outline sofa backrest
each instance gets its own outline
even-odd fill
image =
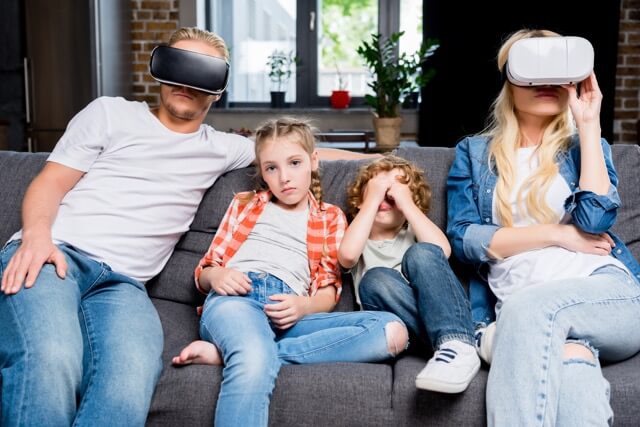
[[[25,191],[33,178],[42,169],[49,153],[28,153],[8,151],[0,151],[0,247],[3,247],[6,241],[17,231],[21,228],[21,206]]]
[[[167,265],[160,274],[148,283],[147,287],[151,296],[196,306],[204,301],[193,285],[193,271],[198,261],[207,249],[234,193],[254,189],[254,168],[246,168],[224,174],[205,195],[190,229],[178,243]],[[20,205],[29,182],[42,167],[47,157],[45,153],[30,154],[0,151],[0,246],[20,227]],[[636,259],[640,258],[640,147],[633,145],[613,145],[612,149],[616,166],[620,180],[619,189],[623,204],[613,231],[619,235],[630,248]],[[425,148],[399,148],[397,154],[414,162],[423,169],[432,188],[433,200],[429,217],[440,227],[444,229],[446,222],[446,177],[454,155],[454,148],[429,147]],[[321,169],[325,200],[346,209],[346,188],[354,178],[358,168],[368,162],[362,160],[322,162]],[[346,310],[353,308],[353,292],[348,279],[338,309]],[[464,276],[459,265],[453,264],[458,273]]]

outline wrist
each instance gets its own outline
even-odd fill
[[[39,225],[36,225],[23,229],[22,234],[22,240],[27,240],[46,239],[51,240],[51,231],[50,227]]]
[[[564,231],[564,225],[560,224],[546,224],[542,226],[546,228],[545,235],[547,239],[546,246],[562,246]]]

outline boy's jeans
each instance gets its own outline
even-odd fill
[[[398,315],[412,332],[425,341],[429,340],[433,349],[437,349],[442,343],[451,340],[458,340],[474,346],[474,333],[469,302],[462,286],[451,269],[440,246],[428,243],[416,243],[407,250],[402,259],[402,274],[394,269],[383,267],[373,267],[363,275],[359,285],[359,294],[363,308],[369,310],[385,310]]]
[[[243,296],[220,296],[213,292],[208,295],[201,320],[200,329],[201,337],[217,346],[224,361],[223,380],[216,407],[215,422],[216,426],[267,426],[270,398],[281,364],[340,362],[380,362],[392,357],[388,349],[384,327],[391,321],[401,322],[395,315],[382,312],[344,312],[318,313],[306,316],[289,329],[283,331],[275,328],[263,311],[263,305],[278,302],[269,300],[270,296],[276,294],[293,294],[292,290],[277,277],[267,274],[249,272],[253,287],[251,292]]]
[[[619,361],[630,357],[640,350],[640,285],[625,271],[613,266],[604,266],[588,277],[554,281],[526,288],[506,299],[499,314],[493,349],[493,359],[487,383],[487,410],[489,426],[585,426],[606,425],[612,422],[612,412],[609,403],[609,383],[604,379],[597,356],[609,361]],[[594,360],[579,358],[566,360],[563,354],[566,342],[581,342],[594,353]]]
[[[154,389],[162,368],[161,356],[163,337],[160,321],[143,285],[132,279],[114,272],[106,265],[82,255],[67,245],[58,245],[66,257],[68,268],[64,281],[58,277],[52,264],[45,264],[34,286],[10,296],[0,293],[0,365],[3,380],[2,401],[2,426],[144,426]],[[19,240],[8,244],[0,253],[0,276],[19,245]]]

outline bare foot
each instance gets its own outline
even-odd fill
[[[180,352],[180,354],[172,359],[172,363],[175,365],[201,364],[210,365],[222,365],[223,362],[216,346],[209,342],[201,340],[196,340],[191,343]]]

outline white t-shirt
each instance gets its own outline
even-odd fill
[[[551,281],[588,276],[600,267],[607,265],[614,265],[626,270],[625,266],[615,258],[609,255],[603,256],[571,251],[559,246],[551,246],[545,248],[527,251],[491,263],[488,282],[497,299],[496,310],[500,309],[502,304],[508,297],[522,288]],[[511,199],[514,227],[522,227],[536,224],[535,220],[530,217],[527,212],[522,212],[517,209],[516,202],[517,191],[522,185],[527,177],[536,169],[539,163],[535,151],[535,147],[519,148],[517,155],[517,175]],[[546,196],[547,203],[556,213],[559,219],[558,223],[570,223],[570,216],[564,211],[564,202],[571,194],[571,190],[561,175],[557,174],[550,186]],[[493,198],[493,219],[495,224],[500,224],[496,211],[496,198]]]
[[[210,126],[202,124],[196,132],[187,134],[173,132],[164,126],[150,111],[147,103],[128,101],[122,98],[102,97],[93,101],[71,120],[66,131],[47,160],[87,172],[63,199],[52,229],[52,237],[56,243],[67,243],[95,260],[105,262],[115,271],[145,282],[162,270],[180,236],[188,230],[205,191],[224,173],[230,170],[248,166],[254,159],[254,143],[241,136],[216,131]],[[22,232],[17,232],[10,240],[20,238]]]
[[[269,202],[246,239],[225,266],[245,273],[250,271],[268,273],[277,277],[285,283],[298,295],[307,296],[311,280],[307,247],[307,228],[309,217],[309,208],[296,211],[285,210],[274,203]]]
[[[370,269],[376,267],[387,267],[401,272],[402,264],[402,260],[405,253],[412,245],[416,243],[416,236],[410,227],[401,229],[394,239],[386,240],[367,240],[362,253],[356,265],[351,271],[352,275],[356,298],[357,303],[360,304],[359,289],[359,284],[363,275]]]

